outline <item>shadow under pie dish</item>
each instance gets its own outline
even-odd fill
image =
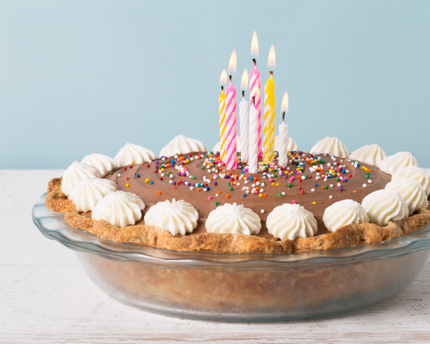
[[[192,177],[203,178],[210,168],[203,163],[212,153],[196,152],[113,168],[103,176],[105,186],[116,185],[120,192],[136,194],[145,203],[133,206],[136,213],[142,211],[141,218],[135,218],[135,224],[122,227],[113,225],[106,220],[95,220],[91,211],[82,211],[82,202],[70,199],[62,190],[64,179],[56,178],[49,183],[48,196],[42,198],[35,207],[33,217],[37,226],[48,237],[59,241],[76,251],[87,273],[100,288],[119,301],[140,308],[168,314],[208,319],[239,321],[261,321],[306,318],[340,313],[373,304],[393,296],[410,284],[420,271],[428,256],[430,211],[417,206],[424,203],[421,198],[412,197],[407,183],[405,197],[417,202],[408,203],[414,211],[408,215],[409,209],[403,201],[395,209],[400,217],[383,225],[372,223],[352,223],[328,231],[334,221],[325,221],[325,210],[350,198],[360,202],[370,195],[385,190],[392,176],[371,165],[365,166],[354,160],[338,158],[324,154],[290,153],[294,168],[287,171],[273,171],[263,179],[263,173],[257,179],[265,191],[252,194],[241,192],[246,180],[251,181],[250,175],[245,172],[244,179],[221,176],[210,183],[195,183]],[[196,210],[198,217],[192,232],[172,234],[156,225],[146,225],[145,221],[151,208],[162,202],[173,204],[173,197],[190,202]],[[258,216],[261,228],[255,235],[207,232],[205,225],[214,210],[231,203],[239,203]],[[310,236],[280,239],[270,233],[270,217],[281,204],[295,205],[302,204],[301,219],[312,216]],[[325,172],[314,168],[312,159],[324,164],[327,159],[334,166],[341,166],[342,184],[323,177]],[[184,170],[169,169],[169,161],[184,162],[189,173],[182,176]],[[377,198],[368,202],[372,207],[367,211],[371,217],[380,203]],[[219,191],[219,196],[209,199],[210,195]],[[282,208],[276,215],[281,216],[286,212]],[[371,221],[367,215],[360,221]],[[108,189],[103,199],[112,194]],[[109,221],[117,221],[107,213]],[[377,215],[372,221],[380,221]],[[404,199],[396,192],[395,197]],[[211,186],[204,192],[206,184]],[[277,191],[288,190],[283,194]]]

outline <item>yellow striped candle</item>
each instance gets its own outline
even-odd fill
[[[265,88],[265,93],[264,116],[264,144],[263,146],[264,150],[263,163],[267,164],[273,161],[274,155],[275,124],[275,96],[274,92],[275,88],[275,84],[273,78],[273,72],[270,72],[270,77],[267,82]]]
[[[225,155],[225,119],[226,115],[225,102],[225,97],[224,88],[225,87],[221,86],[221,93],[219,97],[219,114],[220,134],[221,145],[220,152],[221,160],[224,161]]]

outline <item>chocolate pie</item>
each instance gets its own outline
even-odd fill
[[[166,157],[156,158],[151,151],[128,154],[133,161],[118,163],[125,156],[102,159],[104,168],[100,168],[100,159],[96,159],[99,168],[83,163],[75,163],[74,170],[62,177],[52,179],[49,183],[46,205],[52,211],[63,213],[65,221],[73,227],[81,229],[107,240],[128,244],[148,246],[177,251],[197,251],[227,254],[257,253],[276,254],[288,254],[296,252],[330,250],[381,242],[412,233],[430,224],[430,214],[425,187],[428,180],[411,186],[416,194],[404,196],[397,192],[384,189],[393,177],[375,166],[348,158],[337,157],[328,153],[312,154],[299,151],[290,151],[288,167],[277,166],[275,157],[273,164],[259,164],[259,174],[250,174],[238,155],[238,169],[227,172],[217,152],[201,152],[181,153]],[[346,199],[359,210],[347,207],[351,221],[341,217],[344,207],[340,207],[330,215],[326,209]],[[366,209],[364,199],[380,190],[385,190],[368,201],[372,209]],[[105,179],[95,186],[93,179]],[[351,216],[357,212],[361,210],[362,216]],[[410,201],[405,203],[404,197],[410,197]],[[306,215],[310,222],[302,222]],[[383,206],[388,198],[391,203]],[[68,194],[63,190],[75,190]],[[290,206],[276,209],[285,204]],[[151,208],[163,205],[160,209]],[[379,212],[380,205],[385,207]]]

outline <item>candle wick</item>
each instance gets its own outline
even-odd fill
[[[253,61],[255,66],[256,66],[257,62],[256,64],[256,59],[255,58],[251,60]]]
[[[224,89],[224,86],[221,86],[221,91],[225,90]]]
[[[229,75],[229,80],[232,81],[232,75]]]
[[[282,122],[284,125],[285,117],[285,112],[284,110],[282,117]]]
[[[253,98],[253,104],[255,107],[255,96],[251,97]]]
[[[245,97],[245,91],[242,91],[243,100]]]
[[[270,73],[270,76],[273,76],[273,71],[268,72]]]

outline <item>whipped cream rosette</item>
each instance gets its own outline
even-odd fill
[[[73,201],[76,206],[76,210],[86,212],[90,211],[108,194],[117,190],[117,184],[114,182],[107,179],[97,178],[93,178],[80,181],[73,189],[68,198]]]
[[[96,220],[104,220],[116,227],[124,227],[128,225],[133,225],[142,218],[142,212],[145,208],[145,205],[141,198],[134,194],[122,191],[117,191],[107,194],[94,208],[92,214],[92,218]]]
[[[383,189],[371,193],[364,198],[362,204],[368,215],[371,223],[374,223],[380,226],[386,226],[389,221],[396,221],[404,218],[409,215],[409,209],[404,199],[398,191],[393,190]]]
[[[392,177],[392,181],[395,181],[403,179],[410,179],[419,182],[424,189],[426,196],[429,196],[430,192],[430,177],[426,172],[425,170],[415,166],[409,166],[404,168],[403,168],[394,173]]]
[[[416,160],[410,152],[399,152],[389,156],[384,159],[380,162],[379,168],[384,172],[392,175],[399,170],[406,167],[410,166],[414,166],[418,167],[418,164]]]
[[[82,163],[75,161],[67,168],[63,175],[62,184],[62,190],[67,197],[71,193],[73,189],[80,181],[91,178],[100,178],[101,176],[100,171],[96,168],[92,166]]]
[[[268,216],[266,223],[269,233],[273,235],[273,236],[282,240],[300,238],[313,237],[317,232],[317,222],[313,214],[304,208],[304,207],[297,204],[286,204],[288,203],[275,207],[273,210]]]
[[[401,194],[404,199],[409,210],[409,215],[411,215],[417,210],[421,208],[427,208],[429,203],[424,189],[418,181],[410,179],[399,179],[388,183],[385,188],[389,190],[393,190],[397,191]]]
[[[110,157],[105,155],[94,153],[95,154],[91,154],[84,157],[81,162],[91,166],[95,167],[100,171],[101,175],[105,175],[108,172],[113,170],[118,167],[118,165],[116,161]]]
[[[127,143],[124,147],[123,146],[114,158],[114,159],[119,167],[129,165],[138,164],[149,161],[156,158],[155,153],[139,145]]]
[[[200,141],[195,139],[189,138],[183,135],[178,135],[171,141],[165,146],[161,149],[160,153],[160,157],[169,157],[179,153],[185,153],[203,151],[207,150],[204,144]]]
[[[259,216],[250,209],[234,203],[229,205],[228,203],[218,207],[210,213],[206,222],[206,228],[209,233],[232,233],[248,235],[255,235],[259,233],[261,229],[261,221]]]
[[[323,221],[328,231],[333,232],[344,226],[354,223],[356,224],[369,222],[369,218],[365,210],[360,203],[349,199],[339,201],[326,208],[323,217]]]
[[[172,199],[172,201],[167,200],[163,202],[160,202],[150,208],[145,215],[144,220],[146,225],[152,225],[160,227],[162,231],[167,231],[174,235],[184,235],[188,233],[192,233],[195,228],[196,228],[199,215],[197,211],[190,203],[180,200]]]
[[[349,154],[348,151],[345,146],[338,138],[332,137],[326,137],[318,142],[311,148],[310,152],[313,153],[326,153],[330,155],[335,155],[336,157],[345,158],[349,158]]]
[[[349,157],[352,160],[357,160],[364,163],[379,167],[381,161],[387,157],[385,151],[377,144],[373,144],[369,145],[366,145],[352,152]]]

